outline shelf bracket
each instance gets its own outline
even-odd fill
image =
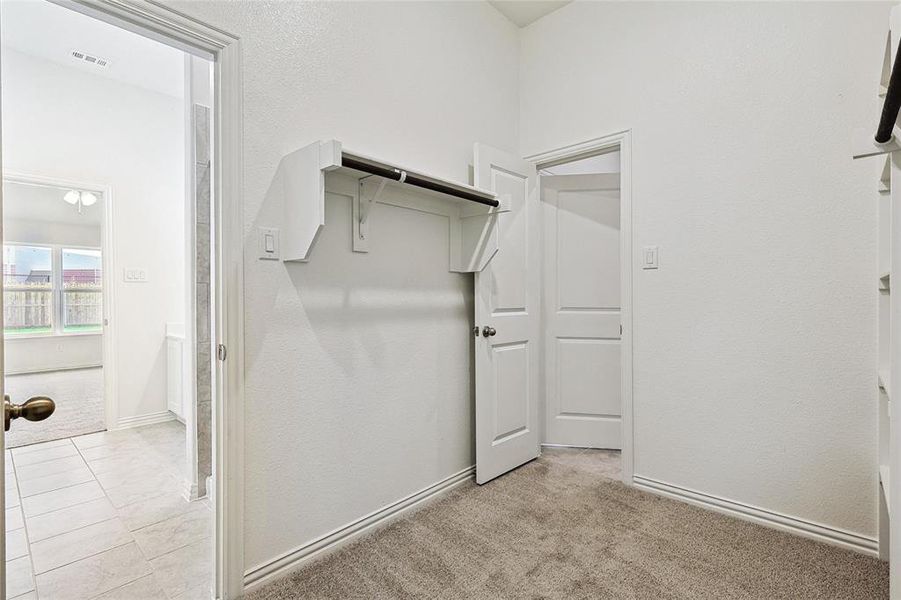
[[[374,176],[369,176],[360,179],[358,185],[358,192],[354,202],[353,227],[353,251],[358,252],[369,252],[369,236],[370,232],[369,223],[369,217],[374,207],[382,193],[388,181],[386,178],[381,178],[378,186],[370,198],[364,192],[364,184],[366,180]]]
[[[873,135],[873,130],[868,128],[857,128],[852,133],[851,146],[853,159],[865,158],[894,152],[901,151],[901,144],[898,136],[894,135],[885,143],[876,142]]]

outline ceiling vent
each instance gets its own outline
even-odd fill
[[[70,54],[75,59],[87,63],[92,64],[98,67],[105,68],[111,64],[107,59],[101,58],[91,54],[77,50],[72,50]]]

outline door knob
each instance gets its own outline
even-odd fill
[[[482,334],[484,337],[495,336],[497,332],[495,328],[485,325],[482,330]]]
[[[4,411],[5,431],[9,431],[11,420],[22,417],[30,421],[41,421],[49,417],[55,411],[55,403],[51,398],[43,396],[36,396],[29,399],[21,405],[12,404],[8,395],[4,395]]]

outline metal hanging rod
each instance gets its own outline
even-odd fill
[[[499,202],[491,192],[480,192],[476,188],[466,189],[466,187],[444,183],[435,179],[391,166],[362,159],[354,155],[342,152],[341,166],[422,188],[493,207],[499,207]]]
[[[894,126],[901,108],[901,46],[900,44],[896,55],[887,89],[882,111],[881,117],[875,137],[877,143],[883,144],[891,140]]]

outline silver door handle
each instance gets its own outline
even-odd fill
[[[485,325],[482,330],[482,334],[484,337],[495,336],[497,332],[495,328]]]

